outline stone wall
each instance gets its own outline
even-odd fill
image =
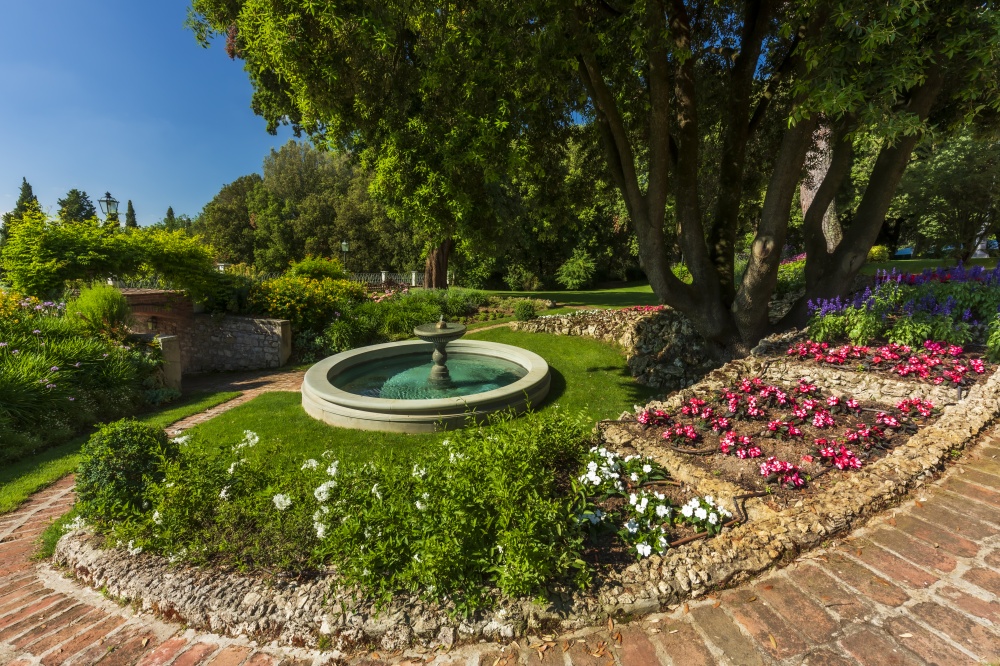
[[[718,365],[707,354],[703,338],[696,332],[688,319],[677,311],[658,307],[640,307],[612,310],[587,310],[565,315],[542,316],[525,322],[515,322],[514,330],[589,337],[620,345],[626,352],[629,369],[638,382],[656,388],[675,390],[690,386]]]
[[[197,313],[190,300],[179,292],[163,290],[135,289],[122,289],[133,312],[133,332],[177,337],[180,348],[182,373],[248,370],[276,368],[285,364],[290,356],[292,335],[289,321],[283,320]]]

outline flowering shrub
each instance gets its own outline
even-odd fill
[[[250,293],[249,302],[250,310],[275,318],[291,320],[294,332],[311,331],[320,332],[331,322],[339,318],[343,312],[353,304],[365,300],[366,294],[363,285],[349,281],[325,278],[321,280],[303,276],[287,275],[254,284]]]
[[[65,304],[8,294],[0,297],[0,307],[6,314],[0,318],[0,463],[16,460],[29,452],[59,443],[97,422],[119,417],[133,411],[157,385],[156,370],[160,362],[159,350],[144,344],[113,341],[88,332],[82,319],[67,317]]]

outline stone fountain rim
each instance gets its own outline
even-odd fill
[[[311,398],[365,412],[388,414],[417,414],[443,411],[452,412],[457,408],[465,411],[503,399],[522,395],[542,383],[549,376],[549,366],[541,356],[523,348],[499,343],[475,340],[458,340],[448,343],[448,353],[478,355],[504,359],[519,364],[527,370],[526,375],[512,384],[489,391],[456,397],[431,399],[390,399],[362,396],[344,391],[332,385],[330,378],[332,372],[340,373],[367,361],[379,360],[418,353],[425,350],[429,357],[434,350],[433,342],[411,341],[386,343],[356,348],[326,358],[313,365],[306,373],[302,384],[303,393]]]

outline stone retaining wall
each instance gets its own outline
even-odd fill
[[[289,321],[275,319],[213,315],[197,313],[190,300],[180,292],[149,289],[122,289],[123,293],[133,312],[135,333],[177,336],[180,347],[182,373],[251,370],[276,368],[285,364],[290,356],[292,336]]]
[[[628,357],[627,362],[631,373],[639,383],[667,390],[675,390],[692,385],[717,365],[707,354],[704,341],[685,316],[671,309],[640,308],[587,310],[567,315],[542,316],[525,322],[515,322],[513,329],[526,332],[590,337],[624,347]]]
[[[924,427],[883,458],[785,509],[774,509],[762,498],[745,503],[750,520],[713,538],[689,543],[607,574],[586,594],[552,585],[545,601],[503,599],[494,608],[463,619],[453,608],[427,603],[412,595],[398,596],[382,609],[352,589],[340,588],[333,570],[304,581],[279,576],[269,580],[250,575],[170,565],[163,557],[100,549],[100,539],[84,530],[66,534],[57,545],[55,561],[70,567],[78,579],[113,596],[197,628],[295,645],[318,645],[322,636],[336,649],[373,646],[392,651],[413,643],[430,647],[483,639],[506,640],[526,634],[578,629],[609,617],[655,612],[715,589],[741,582],[867,520],[937,474],[957,450],[968,446],[1000,411],[1000,371],[973,388],[958,402],[955,393],[937,421]],[[710,494],[727,503],[744,490],[712,476],[668,449],[643,442],[638,424],[629,419],[602,423],[599,434],[603,444],[620,450],[625,447],[658,460],[676,480],[690,484],[699,495]],[[782,369],[784,359],[751,357],[724,365],[690,388],[648,406],[674,408],[693,395],[716,391],[737,378],[787,372],[781,379],[788,384],[797,381],[798,363]],[[895,397],[899,381],[853,376],[868,381],[869,396]],[[924,390],[924,385],[906,384],[912,389]],[[857,394],[853,383],[844,390]]]

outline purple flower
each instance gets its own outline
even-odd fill
[[[56,388],[56,385],[52,383],[50,383],[46,385],[47,390],[48,389],[52,389]]]
[[[38,335],[42,332],[38,329],[34,329],[36,330],[33,330],[33,334]]]
[[[71,401],[75,401],[75,397],[68,397],[68,400]]]
[[[58,366],[53,366],[51,367],[50,368],[50,372],[56,372],[60,369],[59,368]]]

